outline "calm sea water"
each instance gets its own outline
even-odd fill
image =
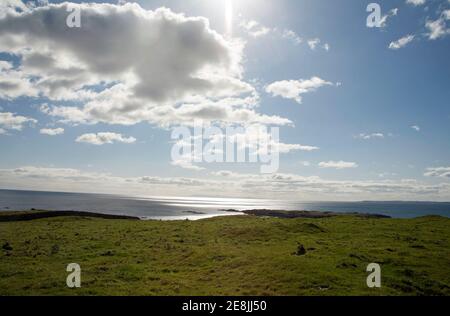
[[[0,190],[0,210],[25,210],[32,209],[89,211],[100,213],[137,216],[146,219],[162,219],[166,220],[179,219],[198,219],[222,215],[236,215],[222,210],[233,209],[237,210],[256,209],[295,210],[342,212],[353,212],[382,214],[397,218],[409,218],[427,215],[438,215],[450,217],[450,202],[441,203],[431,202],[305,202],[247,199],[206,198],[162,197],[143,198],[96,194],[64,193],[30,191]]]

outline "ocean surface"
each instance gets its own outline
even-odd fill
[[[0,190],[0,211],[39,209],[52,210],[64,210],[85,211],[108,214],[136,216],[145,219],[175,220],[188,218],[192,220],[225,215],[236,215],[236,213],[224,211],[231,209],[237,210],[260,209],[317,211],[370,213],[386,215],[396,218],[410,218],[428,215],[437,215],[450,217],[450,202],[439,203],[435,202],[371,202],[367,201],[359,202],[307,202],[285,201],[253,199],[174,197],[151,197],[147,198],[100,194],[65,193],[33,191]]]

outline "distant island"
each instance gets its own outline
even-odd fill
[[[375,214],[359,213],[355,212],[349,213],[325,212],[321,211],[288,211],[278,210],[258,209],[253,210],[245,210],[241,212],[248,215],[261,216],[273,217],[284,218],[325,218],[330,217],[350,215],[368,218],[391,218],[390,216]],[[240,212],[235,210],[225,210],[231,212]]]

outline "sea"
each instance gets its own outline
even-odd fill
[[[225,198],[197,197],[136,197],[102,194],[71,193],[13,190],[0,190],[0,211],[28,210],[32,209],[84,211],[107,214],[136,216],[142,219],[169,220],[179,220],[186,219],[195,220],[219,216],[226,216],[239,214],[228,210],[237,211],[259,209],[284,210],[324,211],[340,213],[350,213],[354,212],[386,215],[395,218],[412,218],[430,215],[438,215],[450,218],[450,202],[379,201],[339,202],[324,201],[320,202],[289,201],[262,199]]]

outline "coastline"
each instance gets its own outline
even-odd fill
[[[357,213],[358,212],[346,213],[327,212],[315,211],[290,211],[262,209],[246,210],[240,211],[232,209],[226,210],[220,210],[230,214],[226,215],[220,214],[214,215],[191,211],[184,211],[191,215],[183,216],[175,216],[147,217],[149,218],[124,215],[118,215],[103,213],[99,213],[87,211],[59,210],[54,211],[31,209],[29,210],[20,210],[16,211],[12,210],[4,211],[0,211],[0,222],[26,221],[58,217],[75,217],[96,218],[112,220],[154,220],[165,221],[188,220],[200,220],[226,216],[243,216],[266,217],[289,219],[301,218],[310,219],[314,219],[344,216],[352,216],[364,218],[391,218],[390,216],[377,214]]]
[[[240,214],[244,211],[253,210],[279,210],[290,211],[292,216],[292,211],[312,211],[338,213],[349,213],[380,214],[387,215],[393,218],[413,218],[428,215],[438,215],[450,218],[450,203],[441,202],[437,203],[431,202],[331,202],[324,201],[318,202],[243,199],[163,197],[136,198],[123,196],[71,193],[58,193],[34,191],[0,191],[0,211],[19,210],[28,210],[33,209],[59,211],[65,210],[78,211],[86,211],[104,214],[123,215],[138,217],[142,219],[168,220],[189,219],[194,220],[218,216],[234,214]],[[284,213],[279,215],[285,217]]]

